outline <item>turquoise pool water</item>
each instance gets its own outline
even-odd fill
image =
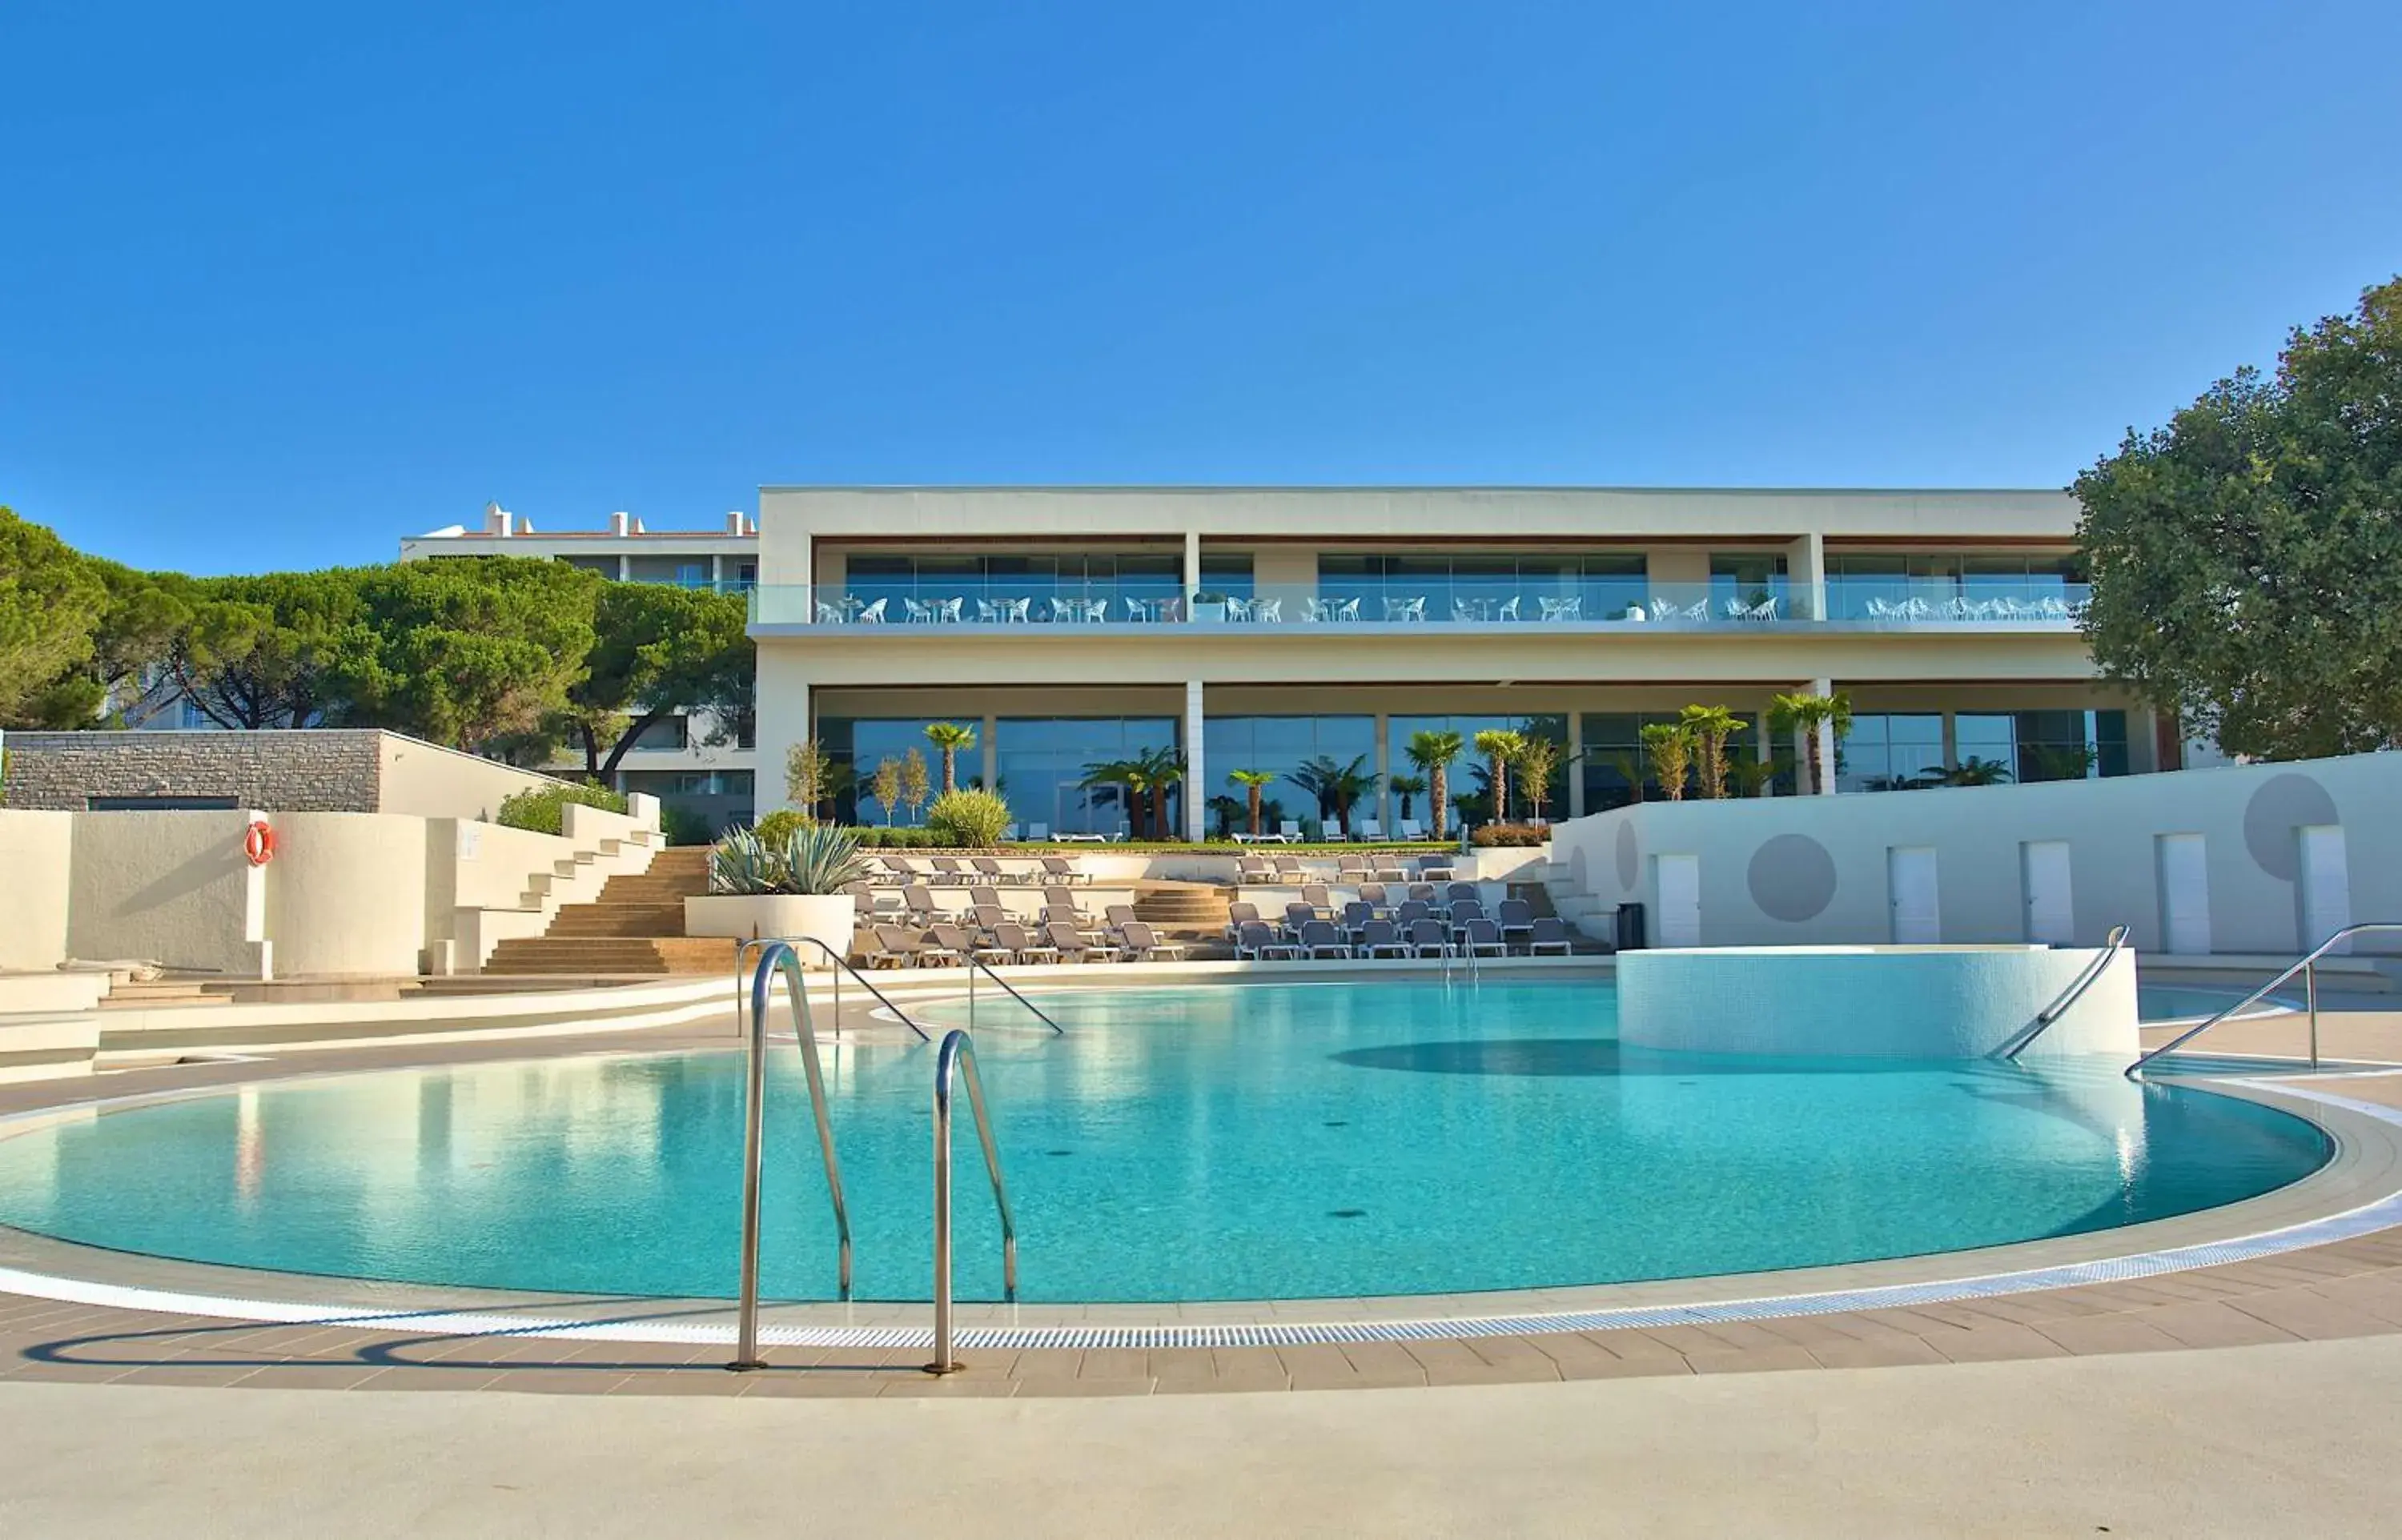
[[[1462,1291],[1723,1273],[1949,1250],[2105,1228],[2228,1203],[2291,1182],[2324,1161],[2324,1138],[2307,1122],[2229,1098],[2131,1084],[2107,1066],[2052,1072],[1992,1065],[1676,1057],[1620,1050],[1608,984],[1486,983],[1472,988],[1408,983],[1231,986],[1044,996],[1070,1035],[1004,1029],[1008,1015],[986,1001],[978,1043],[1021,1228],[1022,1297],[1040,1301],[1138,1301]],[[198,1260],[383,1279],[628,1295],[729,1295],[735,1280],[741,1076],[736,1054],[713,1053],[487,1066],[332,1079],[131,1108],[0,1140],[0,1221],[76,1241]],[[926,1299],[930,1261],[929,1094],[935,1051],[914,1040],[839,1046],[828,1065],[864,1298]],[[771,1295],[831,1298],[835,1247],[796,1059],[788,1043],[775,1050],[764,1271]],[[960,1128],[957,1194],[961,1296],[999,1294],[998,1238],[970,1128]]]

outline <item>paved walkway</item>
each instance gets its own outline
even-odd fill
[[[311,1396],[127,1386],[0,1385],[0,1533],[45,1536],[527,1536],[883,1534],[918,1535],[2390,1535],[2402,1337],[2115,1358],[1418,1392],[954,1405],[449,1395]]]

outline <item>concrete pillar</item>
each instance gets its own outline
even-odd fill
[[[1585,814],[1585,779],[1582,763],[1581,712],[1572,708],[1567,712],[1567,741],[1566,757],[1567,789],[1567,814],[1572,818]]]
[[[1376,815],[1381,827],[1388,833],[1395,828],[1394,802],[1389,784],[1393,763],[1389,741],[1389,715],[1379,711],[1374,717],[1373,767],[1378,778]]]
[[[1770,723],[1768,711],[1764,707],[1756,720],[1756,755],[1761,765],[1769,765],[1773,761],[1774,736]],[[1774,795],[1773,777],[1764,776],[1760,783],[1757,795],[1765,797]]]
[[[620,581],[630,581],[630,557],[622,554],[617,557],[616,579]]]
[[[1197,679],[1186,681],[1184,736],[1185,777],[1184,817],[1186,838],[1198,844],[1208,833],[1208,780],[1204,753],[1205,708],[1203,681]],[[1192,548],[1188,536],[1188,558]]]
[[[997,753],[997,716],[988,712],[981,720],[979,734],[980,767],[983,789],[1000,795]]]
[[[1958,768],[1959,761],[1955,713],[1948,708],[1940,713],[1941,724],[1941,763],[1947,770]]]
[[[1837,779],[1835,755],[1835,741],[1831,722],[1821,722],[1815,730],[1820,763],[1824,770],[1823,784],[1815,789],[1818,795],[1835,795]],[[1833,694],[1832,681],[1821,679],[1813,681],[1811,688],[1813,694],[1826,696]]]
[[[1201,538],[1198,530],[1187,530],[1184,537],[1183,583],[1185,604],[1190,605],[1192,594],[1201,587]]]
[[[1823,619],[1829,614],[1823,536],[1815,529],[1797,540],[1788,557],[1788,584],[1794,614],[1799,618]]]

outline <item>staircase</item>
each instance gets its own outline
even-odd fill
[[[731,973],[737,942],[729,939],[685,937],[682,899],[706,892],[710,847],[702,846],[664,849],[655,854],[646,872],[612,875],[593,902],[562,905],[543,936],[503,940],[484,967],[486,974],[605,976]]]
[[[1163,939],[1182,942],[1191,948],[1190,956],[1199,961],[1233,956],[1223,936],[1234,889],[1203,884],[1163,881],[1143,881],[1136,884],[1134,909],[1137,917],[1152,927]]]

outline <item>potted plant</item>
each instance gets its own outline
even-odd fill
[[[1224,624],[1228,618],[1226,594],[1205,590],[1197,590],[1192,595],[1191,614],[1194,623],[1211,624]]]
[[[846,954],[855,925],[856,904],[845,886],[864,879],[868,873],[852,831],[833,825],[806,825],[763,834],[753,829],[731,832],[711,848],[709,893],[684,899],[684,933],[694,937],[728,937],[745,940],[813,937]],[[822,962],[822,956],[804,956],[805,965]]]

